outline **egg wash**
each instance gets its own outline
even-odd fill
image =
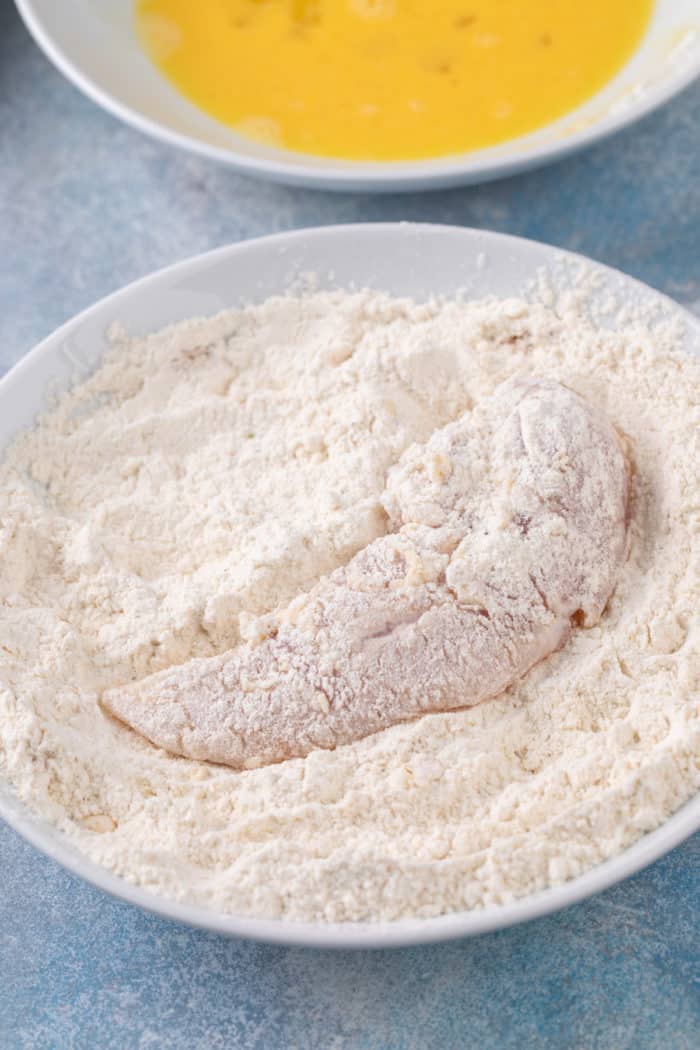
[[[636,50],[650,19],[654,0],[438,0],[210,0],[137,0],[136,19],[140,40],[151,59],[179,91],[208,114],[248,137],[291,150],[337,158],[384,161],[409,160],[458,153],[493,145],[531,131],[565,114],[592,96],[614,76]]]

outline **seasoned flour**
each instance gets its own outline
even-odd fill
[[[430,915],[502,902],[572,877],[658,825],[700,786],[699,524],[700,362],[674,348],[673,331],[628,318],[618,331],[599,331],[577,306],[510,301],[412,303],[365,291],[291,297],[181,325],[139,341],[115,332],[115,347],[99,370],[13,445],[0,468],[0,769],[23,800],[54,822],[91,858],[132,881],[166,895],[234,913],[336,921]],[[630,556],[601,625],[576,632],[566,648],[541,664],[506,696],[463,712],[428,716],[337,750],[244,773],[169,756],[101,713],[100,692],[196,656],[217,654],[247,638],[261,617],[308,587],[386,531],[386,516],[379,501],[388,471],[405,449],[475,405],[504,379],[523,371],[561,380],[604,410],[630,441],[635,468]]]

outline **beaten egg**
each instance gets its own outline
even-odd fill
[[[636,49],[649,22],[654,0],[359,0],[137,0],[136,17],[140,40],[153,61],[180,92],[213,117],[246,136],[295,151],[346,159],[388,161],[436,157],[493,145],[534,130],[581,104],[609,81]]]

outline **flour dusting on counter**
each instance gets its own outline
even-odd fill
[[[575,876],[657,826],[700,787],[700,486],[696,477],[700,436],[700,363],[676,348],[673,330],[628,317],[619,330],[597,330],[573,296],[567,304],[500,300],[414,303],[371,292],[283,297],[134,340],[119,332],[103,365],[9,449],[0,468],[0,769],[23,801],[55,823],[92,859],[150,890],[232,913],[335,921],[433,915],[503,902]],[[473,407],[505,380],[526,370],[561,381],[603,410],[629,441],[634,469],[630,556],[601,624],[580,632],[503,697],[466,711],[425,717],[344,747],[244,773],[166,755],[103,714],[97,700],[104,690],[198,656],[216,655],[245,639],[253,622],[308,588],[387,530],[380,499],[387,473],[406,448]]]

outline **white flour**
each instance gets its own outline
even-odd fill
[[[13,446],[0,470],[0,767],[22,799],[53,821],[91,858],[133,881],[163,894],[235,913],[333,921],[430,915],[502,902],[574,876],[653,829],[700,787],[699,520],[700,363],[674,349],[672,334],[628,319],[620,333],[600,333],[572,305],[564,312],[514,301],[417,305],[372,293],[338,293],[284,299],[179,326],[142,341],[122,338],[102,368]],[[523,370],[561,380],[604,409],[631,441],[636,470],[630,559],[601,626],[576,632],[566,649],[542,663],[507,696],[464,712],[429,716],[340,749],[245,773],[167,756],[103,715],[96,702],[101,691],[192,657],[218,653],[238,642],[252,618],[286,602],[383,532],[386,520],[378,501],[387,471],[406,447],[469,408],[508,376]]]

